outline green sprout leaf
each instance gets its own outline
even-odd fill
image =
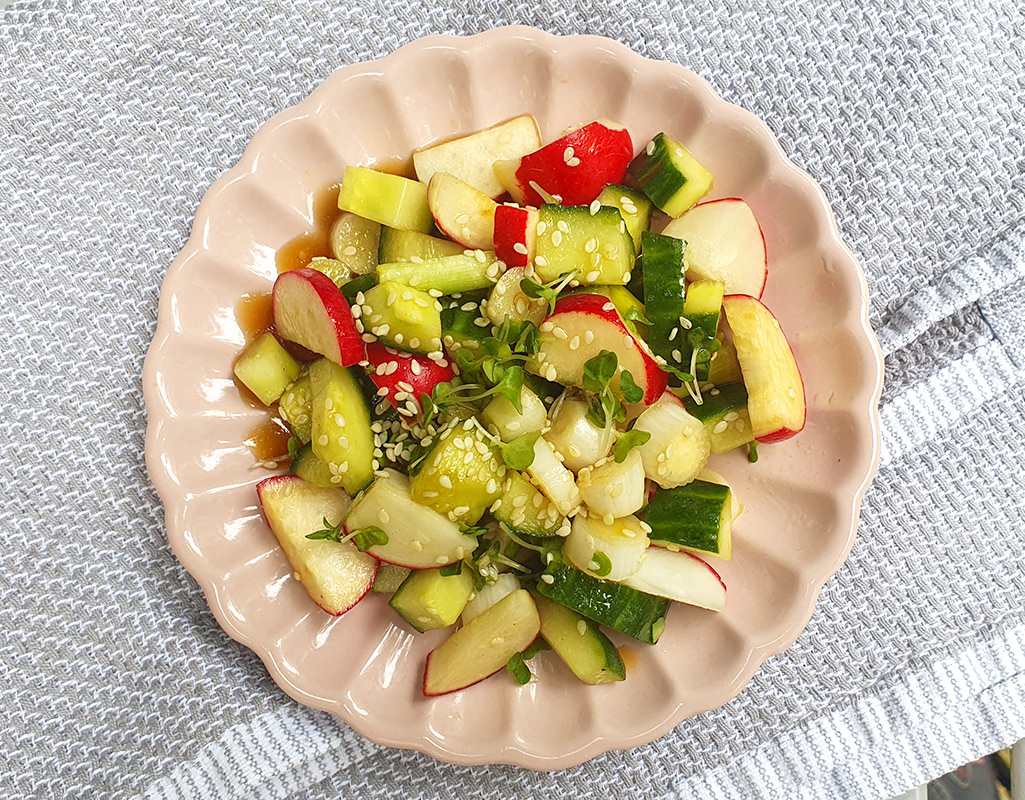
[[[634,430],[630,430],[619,437],[614,446],[614,459],[616,463],[622,463],[626,458],[631,449],[642,445],[649,441],[651,435],[648,431]]]
[[[294,459],[302,445],[299,439],[292,434],[287,441],[287,447],[290,458]]]
[[[365,552],[372,547],[387,544],[389,540],[384,531],[376,526],[372,526],[356,529],[346,534],[343,520],[336,525],[331,525],[325,517],[322,521],[324,528],[307,535],[308,540],[327,540],[342,543],[352,541],[360,552]]]
[[[598,355],[586,361],[583,370],[583,378],[584,388],[596,394],[601,394],[606,390],[615,374],[618,364],[618,359],[615,353],[603,349]]]
[[[531,645],[528,646],[521,654],[523,660],[526,661],[531,659],[539,652],[552,649],[550,645],[540,636],[538,636]]]
[[[602,577],[606,576],[611,573],[612,564],[610,559],[607,554],[602,551],[596,551],[593,555],[590,563],[588,566],[595,575]]]
[[[506,368],[496,387],[498,393],[505,397],[519,414],[523,413],[521,398],[525,375],[522,366],[514,365]]]
[[[650,325],[651,323],[639,309],[635,307],[630,307],[623,316],[624,320],[632,322],[639,323],[646,325]]]
[[[524,685],[530,682],[532,674],[520,653],[515,653],[509,660],[506,667],[509,673],[511,674],[518,685]]]
[[[439,569],[439,574],[444,577],[448,577],[457,575],[461,572],[463,565],[463,561],[458,561],[454,563],[444,566]]]
[[[620,391],[627,403],[635,403],[639,402],[643,399],[644,393],[643,389],[637,385],[630,371],[623,370],[620,377]]]
[[[332,525],[325,517],[321,520],[324,528],[309,534],[305,537],[312,540],[327,540],[339,542],[346,538],[344,531],[344,521],[340,520],[336,525]]]
[[[540,430],[519,436],[507,443],[500,443],[499,447],[504,461],[507,467],[520,471],[528,469],[534,461],[534,447],[541,434]]]
[[[748,448],[747,459],[750,463],[756,463],[758,460],[758,443],[755,441],[753,441],[748,444]]]

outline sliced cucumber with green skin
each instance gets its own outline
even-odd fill
[[[371,592],[381,594],[390,594],[395,592],[410,573],[410,569],[386,563],[382,563],[373,584]]]
[[[278,400],[290,384],[298,378],[301,371],[299,363],[288,353],[271,333],[265,332],[249,345],[235,363],[234,372],[237,378],[265,405],[269,406]]]
[[[278,406],[280,415],[289,426],[292,434],[302,444],[308,443],[312,435],[311,387],[308,372],[305,367],[299,377],[289,385],[279,399]]]
[[[644,287],[645,315],[649,322],[647,330],[647,343],[652,351],[668,363],[680,369],[687,369],[682,363],[680,328],[680,319],[684,312],[686,290],[685,285],[684,242],[676,238],[644,232],[642,236],[642,251],[641,264],[644,275]]]
[[[473,592],[473,579],[468,569],[460,569],[456,574],[444,575],[440,569],[412,571],[395,592],[388,604],[415,629],[421,633],[451,626],[457,621]]]
[[[730,383],[716,386],[712,389],[702,393],[702,404],[698,404],[689,396],[683,397],[683,402],[688,412],[702,422],[710,438],[712,454],[722,453],[753,441],[753,433],[747,406],[748,398],[747,392],[743,383]]]
[[[467,300],[466,309],[458,304],[442,309],[441,318],[443,341],[446,347],[454,350],[466,346],[475,347],[485,338],[490,335],[490,326],[484,327],[477,325],[474,321],[481,318],[479,307]]]
[[[434,222],[427,201],[427,186],[417,181],[362,167],[350,166],[345,171],[338,198],[338,208],[390,227],[427,233],[432,229]]]
[[[545,570],[536,588],[540,594],[565,606],[596,622],[619,632],[650,644],[657,642],[665,627],[665,618],[670,606],[670,601],[609,581],[597,579],[556,560]]]
[[[333,225],[330,234],[330,244],[333,258],[352,275],[361,275],[373,272],[378,262],[377,255],[382,228],[380,223],[345,211]],[[344,281],[340,282],[332,276],[339,288]]]
[[[370,412],[359,383],[351,369],[344,368],[325,358],[314,362],[310,367],[312,422],[312,449],[319,459],[327,464],[332,474],[341,476],[340,486],[352,497],[373,481],[373,434],[370,429]]]
[[[596,685],[624,680],[626,676],[625,666],[618,650],[608,637],[600,631],[596,624],[574,611],[541,595],[536,601],[540,622],[540,634],[575,675],[587,684]]]
[[[636,251],[640,252],[641,242],[641,232],[649,230],[653,209],[653,204],[642,192],[617,184],[610,184],[603,189],[597,199],[601,206],[610,206],[618,209],[634,242]]]
[[[681,549],[700,554],[709,555],[728,560],[732,557],[731,531],[733,514],[732,493],[728,486],[698,479],[684,486],[656,492],[647,507],[645,520],[652,530],[649,536],[653,543],[672,549]]]
[[[708,381],[717,385],[743,381],[743,375],[735,347],[732,342],[720,332],[717,338],[720,342],[720,348],[713,354],[709,368]]]
[[[504,486],[502,495],[491,508],[493,516],[522,538],[526,536],[531,543],[536,543],[537,539],[557,536],[565,523],[565,519],[547,497],[519,472],[510,471]]]
[[[314,257],[307,266],[325,274],[340,288],[348,282],[354,277],[354,273],[350,269],[345,262],[337,259],[324,257]]]
[[[401,230],[382,226],[380,234],[380,242],[377,251],[377,263],[394,263],[414,261],[418,259],[422,261],[449,256],[463,254],[464,249],[460,244],[415,231]]]
[[[628,170],[649,199],[671,218],[679,217],[712,189],[713,177],[689,152],[682,144],[670,138],[663,133],[659,133],[633,161]]]
[[[679,349],[682,356],[682,368],[695,376],[696,380],[703,382],[709,380],[710,362],[710,352],[707,347],[716,337],[723,300],[723,283],[715,280],[696,280],[688,285],[683,314],[692,326],[689,330],[680,330],[674,340],[679,342]],[[700,357],[692,357],[696,348]]]
[[[332,473],[328,465],[319,459],[313,451],[312,445],[308,443],[299,449],[292,461],[290,468],[291,473],[300,477],[314,485],[326,488],[340,488],[343,476]]]
[[[364,328],[386,344],[406,352],[425,353],[440,350],[442,341],[441,304],[427,293],[401,283],[383,279],[379,284],[365,293],[361,312]]]
[[[618,209],[606,206],[598,208],[592,215],[588,206],[571,206],[543,205],[539,210],[534,262],[536,271],[543,282],[549,282],[566,273],[576,271],[575,279],[582,285],[624,285],[629,282],[634,264],[634,247],[632,239]]]
[[[426,505],[460,524],[471,525],[479,521],[489,506],[500,497],[507,469],[498,456],[492,443],[476,425],[460,423],[440,435],[416,476],[411,479],[411,496],[415,501]]]
[[[502,273],[502,267],[492,252],[478,250],[469,255],[462,254],[424,260],[418,263],[409,262],[381,263],[376,271],[381,281],[392,280],[425,291],[436,290],[445,295],[489,288],[496,283]]]
[[[364,294],[378,284],[377,274],[371,273],[353,279],[344,284],[340,288],[343,295],[351,305],[356,303],[358,294]]]

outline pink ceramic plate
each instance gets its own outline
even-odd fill
[[[230,635],[258,653],[281,688],[302,703],[333,712],[374,742],[422,751],[440,759],[465,764],[506,762],[543,770],[572,766],[605,751],[650,742],[690,715],[719,706],[736,695],[766,657],[788,647],[806,624],[822,584],[840,567],[852,544],[860,503],[878,461],[877,404],[882,382],[882,357],[867,321],[865,278],[839,238],[827,201],[810,178],[786,159],[768,129],[755,116],[718,98],[703,80],[680,66],[646,59],[611,40],[591,36],[560,37],[517,26],[466,38],[432,37],[412,43],[382,61],[348,67],[331,76],[306,101],[275,116],[258,132],[240,162],[213,186],[199,207],[191,238],[166,277],[160,301],[159,324],[143,373],[149,418],[146,455],[151,476],[165,504],[169,539],[179,558],[203,588],[217,620]],[[245,340],[232,312],[242,293],[268,291],[275,277],[274,250],[312,225],[312,192],[341,178],[346,165],[407,158],[414,147],[525,113],[535,114],[547,141],[572,124],[607,116],[625,123],[638,147],[660,130],[682,140],[715,175],[715,196],[743,196],[764,226],[771,271],[764,299],[789,334],[807,383],[808,426],[794,441],[763,448],[763,460],[753,467],[738,453],[713,460],[747,507],[735,528],[735,558],[716,565],[729,588],[727,608],[722,614],[675,606],[658,646],[629,644],[627,681],[597,688],[582,685],[548,652],[535,659],[539,680],[520,688],[504,675],[451,695],[426,700],[420,693],[423,660],[445,634],[417,635],[401,625],[380,596],[371,596],[342,618],[330,618],[309,600],[258,513],[253,485],[267,475],[240,442],[263,415],[242,403],[232,380],[232,363]]]

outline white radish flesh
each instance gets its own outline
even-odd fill
[[[593,516],[578,515],[574,519],[571,532],[563,546],[563,555],[573,566],[596,577],[614,581],[621,581],[636,573],[645,557],[649,544],[649,539],[639,520],[634,515],[617,519],[610,525]],[[595,554],[604,554],[609,563],[603,564],[601,556]],[[603,574],[603,566],[609,570]]]
[[[638,417],[633,429],[649,432],[651,436],[647,442],[639,447],[646,475],[664,488],[672,488],[687,484],[696,478],[705,465],[711,448],[710,438],[701,422],[686,411],[680,400],[667,391],[661,398]]]
[[[609,459],[593,469],[585,468],[580,471],[577,482],[583,501],[591,511],[606,519],[624,517],[634,513],[643,506],[645,498],[645,473],[642,459],[638,450],[635,448],[630,450],[622,463],[616,463],[614,459]]]
[[[658,547],[651,547],[640,569],[634,575],[622,582],[626,585],[643,592],[687,604],[718,611],[725,607],[726,588],[716,571],[700,558],[685,552],[674,552]]]
[[[565,394],[556,402],[551,415],[551,429],[546,436],[552,444],[564,457],[566,466],[575,472],[587,466],[591,466],[609,454],[613,442],[614,430],[611,426],[603,428],[594,425],[587,417],[589,403],[579,397]]]

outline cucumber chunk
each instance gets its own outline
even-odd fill
[[[330,246],[334,259],[353,275],[361,275],[373,272],[378,262],[377,256],[382,227],[380,223],[348,212],[341,214],[332,227],[330,234]],[[343,282],[335,281],[339,288]]]
[[[405,579],[412,571],[407,568],[385,563],[382,563],[371,589],[372,593],[385,594],[391,594],[395,592]]]
[[[340,288],[350,281],[354,277],[354,273],[350,270],[346,263],[338,259],[323,257],[314,257],[307,266],[325,274]]]
[[[313,450],[312,445],[308,443],[299,449],[292,461],[290,468],[291,473],[300,477],[313,485],[326,488],[340,488],[342,481],[342,476],[331,472],[327,464],[317,457]]]
[[[312,436],[311,386],[308,371],[304,369],[300,376],[287,387],[279,400],[279,412],[282,418],[290,427],[292,435],[302,444],[308,443]]]
[[[464,525],[472,525],[479,521],[489,506],[500,497],[504,478],[507,471],[491,442],[476,425],[467,421],[456,425],[440,435],[419,471],[411,480],[411,495],[414,500],[430,507],[454,521]]]
[[[716,337],[720,342],[720,348],[713,354],[709,368],[708,381],[717,385],[744,381],[736,350],[731,340],[721,333]]]
[[[654,353],[678,369],[686,370],[681,349],[687,332],[681,330],[681,318],[684,314],[686,289],[685,284],[684,241],[675,238],[644,232],[642,236],[642,251],[641,264],[644,277],[644,287],[645,315],[649,322],[647,330],[647,343]]]
[[[565,606],[596,622],[619,632],[650,644],[657,642],[665,627],[665,618],[670,606],[669,600],[651,595],[614,582],[594,578],[577,569],[556,560],[544,572],[537,588],[540,594]]]
[[[597,199],[601,206],[610,206],[618,209],[634,242],[635,251],[639,252],[641,248],[641,232],[649,230],[653,209],[653,204],[642,192],[617,184],[610,184],[603,189]]]
[[[702,393],[702,404],[698,404],[689,396],[683,398],[684,405],[689,413],[701,422],[708,434],[712,453],[722,453],[748,443],[754,440],[753,431],[747,406],[748,396],[743,383],[730,383],[717,386],[711,390]]]
[[[433,219],[427,201],[427,186],[416,181],[362,167],[350,166],[345,171],[338,199],[338,208],[390,227],[427,233],[433,226]]]
[[[456,632],[429,654],[425,670],[423,692],[425,696],[434,696],[458,690],[478,682],[503,669],[513,655],[522,651],[534,641],[540,629],[540,622],[534,600],[526,590],[521,589],[513,592]]]
[[[626,676],[625,666],[617,649],[608,637],[600,631],[596,624],[574,611],[541,595],[536,601],[540,622],[540,634],[575,675],[586,684],[595,685],[624,680]]]
[[[263,404],[269,406],[278,400],[290,384],[298,378],[301,370],[300,366],[270,332],[265,332],[247,347],[234,365],[234,374]]]
[[[683,370],[693,373],[697,381],[707,381],[709,377],[711,352],[708,346],[715,340],[722,306],[724,283],[713,280],[696,280],[688,285],[683,314],[691,324],[690,330],[681,331],[679,336]],[[696,349],[699,355],[692,355]]]
[[[422,633],[432,630],[451,626],[456,622],[471,596],[473,589],[473,579],[468,569],[461,569],[454,575],[443,575],[439,569],[412,571],[395,592],[388,604],[416,630]]]
[[[312,422],[312,449],[318,458],[326,463],[332,474],[342,477],[340,483],[347,493],[354,495],[370,484],[373,479],[373,435],[370,429],[370,413],[358,380],[350,369],[344,368],[327,359],[320,359],[310,366]]]
[[[417,353],[427,353],[440,349],[442,333],[441,318],[441,305],[427,293],[398,282],[384,280],[365,293],[361,310],[364,327],[381,341],[397,349]]]
[[[650,538],[653,543],[672,549],[679,549],[729,560],[732,556],[731,530],[733,515],[732,491],[728,486],[699,479],[685,486],[656,492],[647,507],[645,520],[651,528]]]
[[[634,160],[629,167],[629,173],[633,176],[648,198],[667,215],[674,218],[679,217],[712,189],[713,175],[697,161],[682,144],[660,132]]]
[[[376,263],[384,264],[415,261],[417,259],[423,261],[450,256],[463,254],[464,248],[459,244],[416,231],[403,230],[382,226],[381,231]]]
[[[450,294],[490,288],[499,279],[503,267],[496,259],[493,252],[478,250],[469,255],[465,253],[424,260],[420,262],[381,263],[378,267],[377,273],[381,281],[391,280],[425,291],[435,290],[445,294]]]
[[[375,273],[370,273],[355,278],[344,284],[340,288],[344,297],[352,305],[356,303],[358,295],[366,292],[378,284],[378,279]]]
[[[565,524],[565,519],[547,497],[519,472],[510,471],[504,485],[502,496],[492,507],[493,516],[520,537],[526,536],[532,543],[541,538],[557,536]]]
[[[618,209],[609,206],[601,207],[592,215],[588,206],[566,207],[546,204],[540,207],[534,259],[536,272],[543,282],[549,282],[566,273],[576,271],[576,280],[583,285],[607,284],[624,285],[629,282],[634,264],[634,247],[632,239]]]

